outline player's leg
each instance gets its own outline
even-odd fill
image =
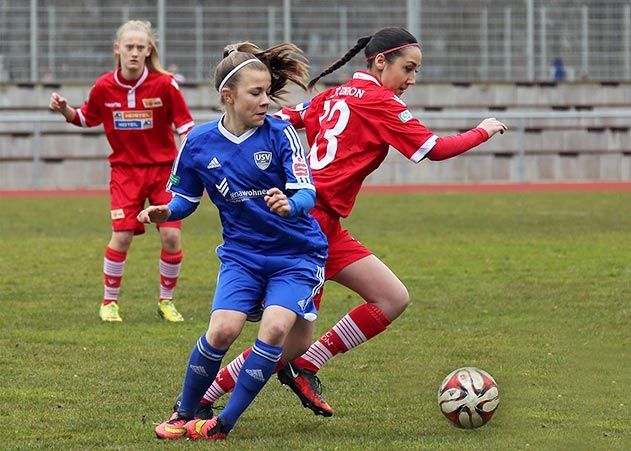
[[[291,338],[305,345],[309,339],[303,335],[312,333],[312,328],[306,323],[314,321],[318,313],[312,298],[324,282],[323,258],[305,259],[279,258],[275,263],[279,268],[270,267],[275,264],[269,261],[268,273],[275,274],[267,282],[266,305],[257,339],[239,374],[233,394],[221,414],[210,420],[197,420],[187,424],[189,437],[195,439],[217,439],[224,438],[272,375],[282,354],[284,344],[292,331]],[[287,270],[278,271],[282,265],[286,265]],[[291,348],[296,353],[296,348]]]
[[[110,184],[110,207],[112,230],[111,238],[106,248],[103,267],[104,279],[104,298],[100,308],[100,316],[103,321],[114,322],[122,321],[119,314],[118,299],[127,253],[132,242],[133,236],[144,233],[144,226],[135,219],[142,206],[143,199],[140,194],[141,186],[132,168],[116,166],[111,169]]]
[[[236,380],[246,359],[253,348],[248,347],[228,364],[220,370],[212,384],[206,392],[202,401],[206,406],[212,405],[220,398],[227,393],[232,391],[236,383]],[[313,335],[314,323],[306,321],[301,321],[296,323],[287,336],[286,343],[283,349],[283,353],[275,372],[286,365],[286,363],[306,352],[311,344]]]
[[[326,263],[327,280],[333,280],[346,286],[360,295],[367,302],[352,310],[318,340],[312,344],[307,352],[300,357],[292,361],[292,365],[279,372],[279,378],[293,389],[305,406],[309,408],[317,414],[329,416],[334,412],[322,397],[320,382],[314,375],[326,362],[339,353],[345,352],[369,340],[385,330],[390,323],[404,311],[409,302],[409,296],[406,288],[391,270],[365,247],[340,226],[338,220],[332,221],[318,213],[316,217],[327,235],[329,242],[329,256]]]
[[[179,227],[169,227],[163,224],[159,229],[162,246],[159,265],[160,277],[160,293],[158,305],[158,312],[161,317],[170,322],[181,322],[185,320],[177,310],[173,302],[173,293],[179,277],[183,256],[183,252],[181,246],[181,232]]]
[[[250,353],[252,348],[248,347],[228,364],[220,370],[212,384],[205,394],[201,402],[201,406],[195,416],[203,419],[212,417],[212,407],[217,400],[227,393],[231,392],[234,388],[237,378],[245,360]],[[276,369],[276,372],[286,365],[286,363],[306,352],[311,344],[313,338],[314,323],[307,321],[298,321],[290,331],[283,349],[283,354]],[[322,293],[322,288],[314,298],[315,308],[319,308],[319,300]],[[180,401],[176,400],[176,405]]]
[[[178,439],[186,437],[186,423],[194,418],[194,414],[198,407],[200,400],[219,370],[223,358],[229,347],[240,333],[245,323],[246,313],[230,310],[215,310],[212,314],[207,332],[198,339],[190,354],[185,374],[180,405],[170,418],[159,425],[155,429],[156,437],[163,439]]]
[[[186,434],[183,421],[192,419],[198,409],[200,400],[215,378],[220,367],[220,362],[204,360],[221,351],[225,354],[227,348],[238,334],[233,324],[238,324],[240,332],[250,312],[260,307],[260,301],[264,296],[265,281],[262,268],[258,266],[256,256],[250,256],[249,262],[246,255],[240,255],[237,251],[226,252],[223,246],[216,251],[221,262],[212,306],[213,310],[209,326],[210,336],[199,338],[207,349],[201,351],[201,357],[195,355],[195,361],[190,361],[188,366],[180,404],[170,419],[164,422],[154,430],[158,438],[183,438]],[[165,428],[175,428],[177,437],[169,437]],[[209,344],[207,348],[203,340]],[[194,348],[191,358],[195,352]],[[242,264],[247,261],[247,265]]]
[[[119,312],[118,300],[125,264],[127,253],[133,238],[133,231],[113,231],[111,238],[105,250],[103,265],[104,296],[100,307],[99,314],[102,321],[109,322],[118,322],[122,321]]]
[[[384,331],[390,323],[402,313],[409,303],[409,295],[405,286],[387,266],[374,255],[370,255],[349,265],[334,276],[333,280],[345,286],[359,294],[367,302],[352,310],[310,347],[306,353],[294,361],[298,366],[316,372],[329,360],[339,353],[343,353],[358,346]]]
[[[158,228],[162,245],[159,264],[160,280],[160,293],[158,301],[158,314],[167,321],[174,322],[181,322],[185,320],[173,304],[173,293],[179,277],[183,256],[181,236],[182,221],[169,221],[159,225]],[[146,177],[149,194],[148,198],[151,205],[158,205],[167,204],[172,198],[172,194],[167,192],[165,188],[171,169],[171,165],[158,165],[146,169]]]
[[[273,305],[265,309],[257,338],[251,352],[245,360],[241,371],[239,375],[232,395],[221,414],[210,420],[199,420],[187,426],[190,439],[219,439],[224,438],[270,378],[274,371],[281,356],[286,336],[296,320],[296,313],[281,306]]]

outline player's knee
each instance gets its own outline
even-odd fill
[[[407,288],[402,283],[395,289],[391,290],[385,300],[379,305],[386,315],[392,320],[394,319],[404,312],[410,303],[410,297]]]
[[[240,333],[240,328],[228,323],[213,325],[213,328],[206,333],[206,339],[210,345],[217,349],[228,349]]]
[[[271,322],[264,325],[259,332],[259,338],[266,343],[275,346],[279,346],[283,345],[283,344],[288,332],[286,325],[281,322]]]
[[[165,250],[172,253],[177,252],[180,248],[181,244],[180,243],[180,234],[176,232],[170,233],[163,233],[161,236],[162,240],[162,245]]]
[[[110,242],[108,246],[121,252],[126,252],[128,251],[133,239],[133,233],[115,232],[112,235]]]
[[[404,285],[401,285],[401,287],[399,291],[396,296],[395,304],[399,306],[402,310],[402,311],[406,309],[410,303],[410,298],[409,293],[407,289]]]

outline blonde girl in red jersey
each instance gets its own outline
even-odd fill
[[[367,70],[357,71],[348,83],[330,88],[315,96],[310,102],[282,110],[280,115],[298,128],[305,128],[310,148],[309,160],[317,190],[316,207],[310,212],[318,221],[329,242],[329,254],[326,264],[326,279],[335,281],[356,292],[366,301],[348,313],[305,352],[278,372],[279,380],[290,387],[298,395],[304,406],[321,415],[332,416],[333,410],[321,396],[320,382],[315,373],[333,357],[356,347],[384,331],[409,305],[409,295],[405,286],[389,267],[341,226],[340,219],[349,215],[365,178],[379,167],[392,147],[416,164],[425,159],[442,160],[453,157],[477,146],[499,132],[503,133],[507,126],[494,118],[485,119],[476,127],[459,135],[439,137],[413,116],[399,96],[416,81],[416,74],[421,66],[422,54],[419,42],[403,28],[384,28],[371,36],[360,38],[355,46],[342,57],[309,83],[310,89],[321,78],[343,66],[363,49],[367,63]],[[219,373],[204,399],[205,411],[221,395],[232,388],[233,380],[249,351],[247,350]]]
[[[118,298],[127,253],[134,236],[144,233],[144,225],[137,221],[136,216],[143,209],[146,202],[156,205],[168,203],[173,195],[166,192],[166,185],[177,150],[173,134],[173,125],[180,136],[188,132],[194,124],[188,108],[177,83],[161,66],[154,33],[149,22],[130,20],[118,29],[113,47],[114,70],[99,77],[91,89],[89,98],[82,107],[76,109],[68,105],[67,100],[56,92],[52,92],[49,109],[61,113],[73,126],[92,127],[102,123],[112,151],[108,158],[111,168],[110,186],[112,234],[105,251],[104,264],[104,295],[99,314],[102,321],[120,322]],[[158,226],[162,247],[159,264],[160,286],[158,313],[167,321],[180,322],[184,319],[172,303],[173,291],[178,279],[183,255],[181,245],[181,221],[162,223]]]

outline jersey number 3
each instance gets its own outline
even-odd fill
[[[324,113],[319,117],[320,126],[320,130],[310,150],[309,157],[311,168],[317,170],[324,168],[334,160],[338,146],[338,141],[337,137],[343,132],[348,124],[350,116],[350,110],[347,103],[343,100],[332,102],[328,100],[323,103]],[[326,143],[326,154],[320,159],[318,155],[318,144],[322,138]],[[337,119],[333,119],[338,112]]]

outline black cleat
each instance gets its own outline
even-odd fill
[[[199,419],[207,420],[212,418],[214,413],[213,410],[213,404],[205,403],[203,399],[195,413],[194,418]],[[173,411],[177,412],[181,404],[182,393],[180,393],[177,398],[173,406]]]

